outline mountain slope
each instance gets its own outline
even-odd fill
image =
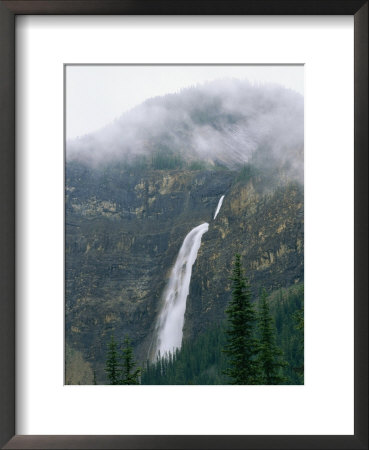
[[[205,233],[193,268],[184,326],[184,340],[192,340],[224,319],[224,311],[230,296],[229,274],[234,254],[240,252],[256,298],[261,286],[271,291],[303,282],[303,120],[303,99],[293,92],[277,87],[253,87],[248,84],[228,80],[185,90],[180,93],[148,101],[103,130],[68,144],[66,168],[66,341],[71,352],[78,352],[78,363],[72,367],[86,367],[83,362],[95,371],[99,383],[105,383],[104,365],[107,342],[113,332],[119,341],[127,334],[131,338],[137,359],[142,363],[147,359],[162,301],[162,293],[182,242],[189,231],[203,222],[209,222],[209,231]],[[225,200],[217,217],[213,220],[215,209],[222,194]]]
[[[186,162],[203,160],[211,165],[218,164],[232,169],[246,163],[251,163],[256,166],[288,169],[289,176],[301,181],[303,177],[303,166],[304,104],[302,95],[277,85],[266,85],[256,86],[244,81],[226,79],[211,82],[195,87],[184,89],[178,93],[150,99],[123,115],[113,123],[96,132],[67,143],[67,156],[69,161],[76,160],[95,166],[112,162],[129,163],[145,162],[157,153],[176,155]]]

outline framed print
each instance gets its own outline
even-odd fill
[[[150,5],[120,1],[109,2],[1,1],[1,68],[2,216],[1,387],[1,446],[16,448],[367,448],[367,122],[367,2],[323,2],[317,6],[307,2],[251,3]]]

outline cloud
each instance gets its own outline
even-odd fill
[[[219,163],[231,168],[251,161],[256,165],[269,167],[276,166],[288,169],[290,176],[303,180],[304,116],[304,97],[293,91],[277,85],[252,85],[248,82],[234,79],[223,79],[184,89],[178,93],[150,99],[128,112],[104,128],[88,135],[67,142],[67,161],[76,160],[94,166],[118,161],[129,162],[138,156],[148,155],[160,151],[167,151],[180,154],[184,160],[204,160],[210,163]]]

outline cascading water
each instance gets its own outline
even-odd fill
[[[222,195],[218,203],[214,216],[213,220],[215,220],[219,212],[222,205],[224,199],[224,195]]]
[[[184,318],[192,271],[192,267],[196,259],[201,243],[202,235],[208,231],[209,223],[203,223],[190,231],[185,238],[181,247],[164,293],[164,304],[157,323],[157,338],[155,350],[153,356],[155,360],[159,353],[163,355],[167,352],[172,352],[176,349],[181,347],[183,332]]]

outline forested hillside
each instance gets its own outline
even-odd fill
[[[227,384],[231,381],[224,373],[228,366],[228,360],[223,351],[227,342],[226,330],[227,322],[226,320],[212,326],[195,338],[184,341],[181,349],[172,354],[165,355],[156,362],[150,364],[147,360],[142,377],[142,384]],[[303,330],[299,326],[298,315],[303,311],[304,290],[301,284],[286,289],[274,291],[270,297],[271,310],[276,328],[277,342],[287,363],[282,372],[286,379],[285,384],[303,384],[303,374],[301,369],[304,363],[303,348]],[[258,301],[256,307],[260,306]]]

